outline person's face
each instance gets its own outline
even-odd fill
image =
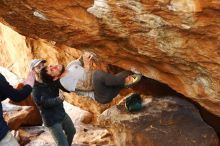
[[[46,70],[47,70],[47,72],[50,76],[54,77],[58,77],[62,74],[64,70],[64,66],[59,64],[57,65],[49,65]]]
[[[42,63],[39,63],[35,68],[34,66],[34,71],[38,74],[39,74],[41,70],[45,65],[45,64],[41,62]]]

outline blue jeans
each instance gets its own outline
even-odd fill
[[[64,120],[59,123],[54,124],[53,126],[47,127],[52,135],[52,137],[53,137],[55,141],[58,146],[71,146],[74,135],[76,132],[74,125],[72,121],[68,115],[66,114],[64,118]]]

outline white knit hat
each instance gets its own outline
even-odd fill
[[[32,71],[34,68],[35,67],[39,64],[42,63],[46,63],[46,60],[40,59],[34,59],[31,61],[30,68]]]

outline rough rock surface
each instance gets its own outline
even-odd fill
[[[15,105],[24,106],[31,106],[33,110],[31,112],[28,118],[24,123],[23,121],[23,125],[33,126],[42,125],[42,119],[39,111],[37,107],[36,108],[36,104],[33,101],[31,94],[30,96],[28,96],[25,100],[18,102],[13,102],[11,99],[9,102]],[[22,83],[18,84],[18,85],[16,89],[18,89],[18,90],[22,88],[24,85],[25,84]]]
[[[12,104],[6,103],[4,103],[3,106],[3,116],[4,118],[11,130],[17,130],[21,125],[26,123],[26,122],[29,118],[31,115],[31,114],[34,110],[34,108],[30,106],[17,106]]]
[[[10,50],[13,46],[5,42],[6,40],[1,40],[0,45],[10,45],[10,49],[5,50],[5,47],[1,47],[2,56],[6,55],[10,63],[14,65],[14,71],[19,72],[26,71],[27,62],[33,56],[46,58],[58,62],[67,61],[73,56],[73,51],[69,48],[63,48],[60,44],[79,49],[89,49],[96,53],[100,60],[129,70],[134,67],[141,72],[147,77],[155,79],[168,85],[175,90],[192,99],[216,115],[220,116],[220,100],[219,96],[220,90],[220,69],[219,64],[220,60],[219,56],[220,38],[220,0],[142,0],[138,1],[134,0],[122,0],[118,1],[114,0],[83,0],[79,1],[73,0],[57,0],[52,2],[49,0],[28,0],[24,1],[16,0],[2,0],[0,3],[0,21],[5,24],[11,27],[18,32],[30,38],[41,38],[50,41],[51,45],[55,45],[60,48],[50,49],[44,54],[41,47],[32,46],[29,39],[26,40],[30,48],[23,45]],[[4,34],[4,30],[1,29],[0,34]],[[24,69],[18,71],[18,66]],[[1,61],[1,64],[8,64]],[[48,48],[43,49],[48,50]]]
[[[101,104],[97,102],[91,98],[89,97],[85,97],[79,96],[74,93],[64,93],[65,97],[65,101],[66,101],[71,104],[79,107],[83,109],[91,112],[98,116],[99,115],[105,110],[116,104],[122,97],[118,96],[117,99],[112,101],[111,103],[107,104]]]
[[[203,121],[199,114],[198,110],[190,103],[182,99],[179,99],[175,97],[154,98],[152,99],[148,97],[144,101],[145,106],[142,110],[138,112],[128,113],[125,109],[124,102],[107,110],[100,116],[99,120],[102,125],[108,127],[113,134],[116,145],[121,146],[186,146],[218,146],[218,138],[214,130]]]

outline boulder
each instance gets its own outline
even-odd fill
[[[19,0],[2,0],[0,3],[0,23],[0,37],[1,35],[0,46],[1,55],[0,66],[9,67],[20,76],[24,77],[28,70],[29,61],[33,58],[42,58],[54,63],[62,63],[66,64],[73,59],[77,57],[78,53],[74,48],[78,50],[88,50],[94,52],[100,61],[120,67],[126,70],[131,70],[135,68],[140,71],[143,75],[166,84],[176,91],[193,100],[214,114],[220,117],[220,106],[219,102],[220,98],[220,69],[219,65],[220,59],[219,55],[220,39],[220,0],[130,0],[87,0],[75,1],[71,0],[59,1],[54,1],[52,5],[49,0],[40,1],[34,0],[21,1]],[[17,32],[14,32],[4,25],[10,26]],[[18,32],[24,36],[19,35]]]
[[[15,130],[16,130],[23,124],[27,121],[34,110],[33,107],[29,106],[20,106],[10,105],[3,103],[3,116],[8,125],[10,129]]]
[[[29,116],[29,118],[22,124],[32,126],[42,125],[42,119],[40,113],[33,100],[31,95],[29,95],[25,100],[18,102],[13,102],[11,99],[9,102],[15,105],[26,106],[30,106],[32,107],[32,111]],[[18,90],[22,88],[24,86],[23,83],[19,83],[17,86],[17,88]]]
[[[144,108],[140,111],[131,113],[126,111],[125,107],[123,102],[118,105],[106,110],[102,114],[99,118],[99,121],[102,126],[109,127],[109,129],[113,135],[116,145],[121,146],[179,146],[218,146],[218,137],[213,128],[207,125],[202,119],[197,109],[190,103],[184,99],[180,99],[176,97],[164,97],[162,98],[146,98],[144,104]]]

